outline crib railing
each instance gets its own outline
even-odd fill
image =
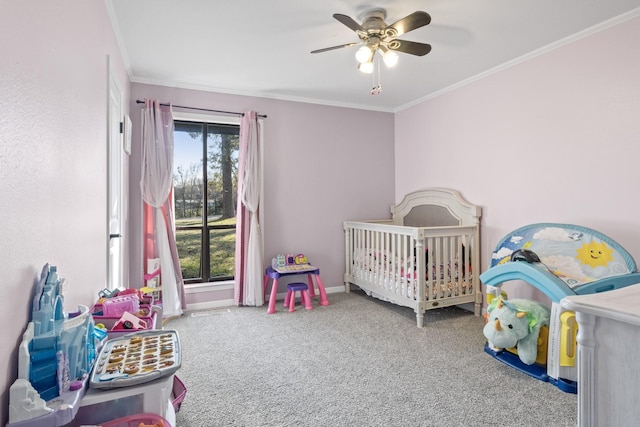
[[[345,283],[349,292],[349,282],[401,304],[403,299],[412,300],[411,305],[415,302],[430,301],[433,306],[438,305],[437,300],[473,295],[479,289],[478,279],[473,274],[473,264],[479,260],[473,260],[472,251],[477,228],[473,226],[416,227],[399,226],[385,221],[365,222],[348,221],[344,223],[345,239]]]

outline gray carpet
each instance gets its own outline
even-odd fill
[[[314,299],[314,309],[309,311],[299,306],[293,314],[283,309],[280,301],[277,314],[266,315],[266,308],[236,307],[189,313],[166,323],[163,328],[178,330],[182,349],[182,365],[177,374],[187,386],[186,397],[177,415],[177,427],[234,426],[572,426],[577,425],[577,395],[561,392],[555,386],[532,378],[504,365],[484,353],[483,319],[457,307],[430,310],[425,316],[425,329],[416,328],[414,311],[368,297],[360,292],[329,294],[330,305],[322,308]]]

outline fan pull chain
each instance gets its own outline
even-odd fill
[[[377,74],[378,78],[377,85],[376,84],[376,67],[374,67],[374,71],[372,74],[372,86],[371,95],[374,95],[381,94],[382,90],[382,88],[380,78],[380,60],[376,58],[374,58],[374,60],[377,64]]]

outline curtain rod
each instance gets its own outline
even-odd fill
[[[244,116],[244,113],[219,110],[207,109],[203,108],[191,107],[161,103],[160,106],[171,106],[177,108],[188,109],[202,111],[218,113],[227,114],[233,115]],[[143,104],[146,102],[141,100],[136,100],[136,104]],[[263,118],[267,118],[267,115],[258,115],[258,117]]]

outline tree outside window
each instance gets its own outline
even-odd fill
[[[174,148],[174,203],[176,223],[176,237],[182,272],[185,284],[215,281],[232,280],[234,275],[235,261],[235,240],[239,135],[239,126],[223,124],[175,121]]]

